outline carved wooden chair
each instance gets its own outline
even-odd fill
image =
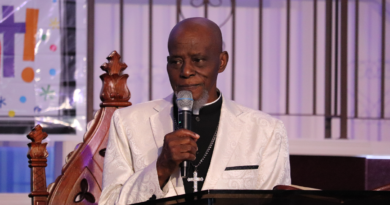
[[[102,188],[102,178],[105,149],[107,144],[110,121],[114,111],[120,107],[126,107],[132,105],[129,101],[131,95],[126,82],[129,75],[121,73],[128,66],[120,61],[121,57],[115,50],[107,57],[108,63],[104,63],[100,68],[106,72],[100,76],[103,83],[100,98],[102,101],[100,105],[101,109],[95,114],[94,120],[88,123],[87,130],[83,138],[83,142],[77,145],[74,151],[68,154],[65,164],[62,169],[61,175],[56,178],[55,182],[51,184],[47,187],[45,169],[47,165],[47,159],[48,153],[46,149],[47,143],[41,143],[48,136],[38,124],[27,136],[32,142],[28,144],[29,148],[28,157],[31,170],[31,187],[32,191],[29,195],[32,200],[32,205],[42,205],[53,204],[57,205],[66,204],[97,204],[101,194]]]

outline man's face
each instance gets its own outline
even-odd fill
[[[210,36],[206,36],[208,32],[188,32],[182,31],[176,33],[170,38],[168,46],[170,55],[167,58],[168,62],[167,65],[167,69],[172,89],[176,92],[183,90],[188,90],[192,92],[194,100],[199,100],[205,89],[209,94],[208,102],[214,100],[217,94],[216,91],[216,84],[218,73],[222,72],[225,69],[227,61],[227,52],[218,52],[218,48],[215,48],[215,44]]]

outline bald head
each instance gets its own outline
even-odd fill
[[[213,22],[204,18],[189,18],[191,19],[186,19],[177,24],[172,30],[169,37],[168,44],[169,55],[167,58],[167,69],[172,88],[176,92],[183,90],[187,90],[192,92],[193,98],[196,101],[207,97],[204,93],[208,93],[208,96],[207,102],[211,102],[218,97],[216,87],[218,74],[224,71],[228,61],[228,54],[226,51],[222,51],[222,36],[219,27]]]
[[[206,18],[197,17],[193,18],[189,18],[182,21],[177,24],[171,31],[169,37],[168,44],[168,48],[170,51],[171,44],[175,42],[180,38],[187,37],[196,37],[205,42],[207,42],[206,45],[210,48],[215,49],[216,52],[222,52],[222,47],[223,43],[221,30],[220,30],[219,26],[212,21]]]

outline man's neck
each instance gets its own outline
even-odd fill
[[[207,103],[203,104],[203,103],[196,105],[196,102],[194,105],[193,110],[192,110],[194,115],[199,115],[200,110],[204,107],[215,103],[216,102],[220,99],[221,95],[219,91],[220,90],[216,91],[216,96],[213,101],[207,101]]]
[[[215,103],[221,98],[221,94],[219,93],[217,93],[217,97],[214,101],[210,102],[209,102],[203,105],[205,106],[202,107],[206,106],[211,105]]]
[[[209,95],[208,99],[206,103],[207,104],[214,102],[219,98],[220,94],[219,90],[217,89],[214,93],[214,91],[209,93]]]

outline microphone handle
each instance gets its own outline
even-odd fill
[[[185,110],[183,110],[178,112],[178,125],[179,129],[183,128],[189,130],[191,130],[191,119],[192,115],[191,111]],[[181,174],[182,178],[187,178],[189,169],[189,162],[186,160],[181,163]]]

